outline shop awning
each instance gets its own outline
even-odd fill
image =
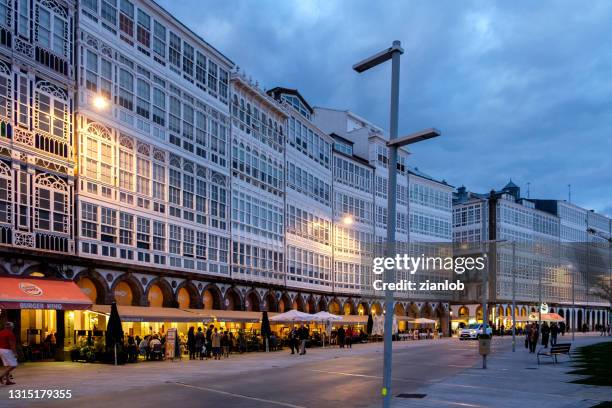
[[[65,310],[78,310],[87,309],[92,305],[92,301],[86,296],[74,282],[61,280],[14,277],[0,277],[0,309],[42,309]]]
[[[262,312],[246,311],[216,310],[214,309],[184,309],[199,316],[210,321],[227,322],[241,322],[248,323],[246,322],[255,323],[260,322],[262,318]],[[267,316],[271,317],[277,314],[269,312]]]
[[[363,324],[363,325],[367,324],[368,319],[368,315],[342,315],[342,321],[338,323],[351,324]]]
[[[211,319],[204,319],[199,315],[182,309],[174,308],[153,307],[135,306],[117,306],[119,314],[123,322],[199,322],[208,321]],[[111,305],[93,305],[90,310],[99,313],[110,314]]]
[[[396,317],[397,321],[414,322],[415,320],[415,318],[407,316],[398,315],[394,316]]]

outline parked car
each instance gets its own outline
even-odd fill
[[[478,339],[484,332],[483,324],[477,323],[473,323],[462,329],[461,329],[459,337],[460,340],[473,339]],[[486,334],[490,336],[492,335],[492,328],[488,325],[486,329]]]

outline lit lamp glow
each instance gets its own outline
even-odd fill
[[[353,218],[349,215],[348,215],[344,217],[342,221],[345,225],[351,225],[353,222]]]
[[[103,110],[107,108],[108,106],[108,100],[102,96],[100,95],[99,95],[94,97],[92,102],[95,109],[99,110]]]

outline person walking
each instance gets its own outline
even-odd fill
[[[530,353],[535,353],[536,348],[538,343],[539,333],[537,325],[534,323],[533,325],[532,323],[529,333],[530,333],[529,338],[529,347]]]
[[[548,348],[549,338],[551,330],[547,322],[543,322],[541,332],[542,330],[542,344],[544,348]]]
[[[203,332],[201,327],[198,327],[197,333],[195,335],[195,348],[196,350],[195,357],[200,359],[201,361],[203,358],[205,353],[204,353],[203,349],[205,345],[205,336]]]
[[[337,333],[338,342],[339,348],[344,348],[345,344],[345,331],[342,325],[338,330]]]
[[[562,336],[564,336],[564,335],[566,331],[566,326],[565,322],[562,322],[559,324],[559,328]]]
[[[289,331],[288,336],[288,342],[290,350],[291,350],[291,354],[295,354],[297,350],[297,334],[295,326]]]
[[[206,359],[207,359],[212,356],[212,337],[214,326],[212,323],[207,330],[206,333]]]
[[[345,339],[345,343],[348,348],[352,348],[352,338],[354,334],[353,330],[351,326],[349,326],[345,334],[346,338]]]
[[[195,346],[195,329],[192,325],[188,330],[187,339],[187,347],[189,354],[189,360],[194,360],[196,351]]]
[[[557,343],[557,339],[559,331],[559,327],[558,326],[556,323],[552,323],[550,328],[551,344],[552,345],[556,345]]]
[[[306,343],[309,337],[309,330],[303,323],[301,327],[299,330],[299,334],[298,334],[300,342],[300,350],[299,354],[301,355],[305,355],[306,353]]]
[[[531,324],[527,323],[524,328],[525,340],[525,348],[529,350],[530,350],[530,336]]]
[[[0,375],[0,383],[7,385],[13,385],[16,383],[11,380],[11,372],[18,367],[16,345],[16,337],[13,331],[15,325],[11,322],[6,322],[3,329],[0,332],[0,359],[4,367],[4,369]]]
[[[227,358],[229,357],[229,334],[227,330],[223,332],[221,339],[222,352],[224,357]]]
[[[216,360],[220,360],[221,358],[221,341],[222,337],[221,333],[219,333],[217,328],[214,328],[214,331],[211,337],[212,347],[213,358]]]

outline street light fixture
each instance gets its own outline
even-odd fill
[[[387,145],[389,150],[388,203],[386,257],[395,257],[396,207],[397,169],[397,153],[399,147],[439,136],[440,132],[430,129],[406,137],[398,138],[399,79],[400,57],[403,52],[400,41],[395,40],[391,47],[361,61],[352,67],[356,72],[361,73],[392,59],[391,86],[390,115],[389,138]],[[392,358],[393,300],[393,291],[387,287],[385,291],[384,328],[384,352],[383,375],[383,386],[381,392],[383,399],[383,407],[389,407],[391,400],[390,390],[391,386]],[[394,282],[394,270],[390,269],[386,271],[386,282]]]
[[[343,217],[342,221],[344,225],[351,225],[353,224],[353,220],[352,216],[348,215],[347,215]]]
[[[103,96],[102,95],[98,95],[93,98],[92,102],[95,109],[101,111],[99,110],[103,110],[107,108],[109,104],[107,99]]]

